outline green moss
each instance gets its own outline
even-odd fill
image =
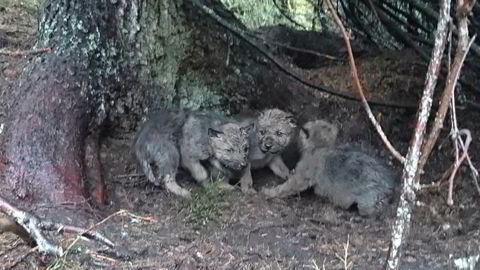
[[[236,17],[244,23],[248,28],[255,29],[264,26],[268,26],[280,24],[285,24],[295,28],[298,27],[294,24],[283,15],[271,0],[221,0],[222,3],[229,9],[235,13]],[[305,0],[289,0],[287,7],[284,7],[284,12],[295,21],[307,28],[310,28],[315,15],[311,1]],[[276,2],[280,5],[281,1]]]
[[[137,37],[138,43],[142,49],[137,51],[131,55],[133,62],[139,61],[137,66],[138,78],[139,82],[148,82],[148,86],[145,93],[145,99],[147,102],[147,107],[163,107],[172,103],[175,96],[175,87],[179,78],[178,73],[181,64],[186,55],[186,51],[191,42],[190,33],[184,29],[184,18],[182,13],[173,5],[174,1],[166,0],[160,1],[146,1],[143,15],[139,17],[138,25],[143,26],[141,31],[137,33]]]
[[[216,179],[208,184],[205,188],[192,194],[192,200],[187,202],[184,207],[187,211],[185,221],[196,229],[200,229],[204,228],[213,221],[220,222],[225,212],[229,210],[229,205],[227,202],[227,191],[220,186],[224,183],[222,179]]]
[[[177,87],[177,94],[178,106],[181,108],[196,110],[200,110],[205,109],[217,111],[224,111],[224,106],[225,102],[220,90],[220,85],[216,85],[212,83],[207,84],[200,73],[190,72],[181,77]]]

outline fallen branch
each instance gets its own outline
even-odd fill
[[[41,252],[43,252],[60,256],[63,254],[62,248],[53,244],[43,236],[42,232],[40,228],[41,221],[36,217],[28,213],[18,209],[14,207],[0,197],[0,210],[6,214],[14,220],[12,221],[4,220],[2,223],[10,224],[2,229],[2,233],[4,229],[10,229],[12,233],[23,232],[19,234],[22,238],[25,237],[24,231],[31,237],[38,247]],[[16,228],[15,224],[21,226],[24,230],[18,229],[13,229],[11,228]],[[16,222],[14,224],[10,222]]]
[[[38,54],[51,52],[53,50],[50,48],[42,48],[40,49],[26,50],[8,51],[10,50],[1,49],[0,51],[0,55],[15,56],[15,57],[18,56],[37,55]]]
[[[34,215],[22,210],[16,208],[6,201],[4,198],[0,197],[0,211],[5,213],[10,218],[2,218],[0,224],[5,226],[0,227],[0,233],[8,231],[17,234],[24,239],[28,239],[27,234],[38,247],[39,251],[60,256],[63,254],[63,249],[55,244],[50,243],[50,241],[44,237],[42,231],[55,231],[59,233],[76,233],[87,238],[101,242],[110,247],[114,247],[114,243],[101,234],[97,232],[73,226],[65,225],[46,220],[42,220]]]
[[[326,0],[327,4],[337,24],[341,30],[344,39],[347,47],[352,73],[353,80],[360,95],[362,104],[371,122],[377,131],[385,145],[389,149],[393,156],[403,164],[405,162],[405,158],[395,149],[386,136],[382,129],[380,125],[375,118],[371,110],[363,92],[361,84],[358,78],[358,75],[354,59],[353,54],[348,35],[330,0]]]

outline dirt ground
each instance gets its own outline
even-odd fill
[[[101,154],[108,184],[109,205],[103,209],[65,205],[50,206],[40,205],[33,211],[38,214],[62,208],[86,217],[83,227],[103,221],[96,227],[117,245],[111,249],[72,235],[66,237],[50,234],[69,252],[62,258],[45,257],[31,251],[22,241],[12,234],[0,235],[0,269],[278,269],[382,269],[388,250],[391,233],[390,226],[394,222],[395,204],[389,205],[385,214],[377,218],[361,218],[356,211],[344,211],[307,192],[288,199],[266,199],[259,195],[244,195],[238,190],[226,191],[213,184],[204,191],[181,175],[181,183],[194,190],[193,201],[185,201],[147,183],[144,177],[139,174],[129,152],[131,133],[113,135],[104,141]],[[451,207],[446,206],[447,186],[444,182],[438,187],[423,190],[419,195],[419,204],[414,213],[414,220],[403,256],[402,269],[456,269],[456,260],[480,255],[480,201],[467,168],[462,166],[455,183],[454,196],[455,205]],[[389,54],[358,59],[358,68],[363,71],[362,79],[371,96],[384,100],[409,103],[416,101],[408,91],[422,89],[425,66],[416,63],[414,56]],[[320,115],[342,126],[341,140],[373,144],[400,175],[401,169],[384,149],[374,130],[370,126],[358,103],[341,101],[316,93],[309,93],[314,97],[296,114],[301,121]],[[25,11],[24,6],[18,4],[11,6],[0,6],[0,46],[10,50],[31,48],[37,23],[32,14]],[[415,113],[400,109],[382,108],[374,110],[390,139],[402,153],[406,153],[414,122]],[[2,97],[14,94],[14,84],[29,59],[0,55],[0,126],[5,123],[10,104],[5,104]],[[301,71],[304,76],[317,84],[348,90],[352,84],[345,74],[349,74],[349,66],[331,66],[317,70]],[[443,147],[435,151],[422,178],[424,183],[437,181],[453,160],[451,145],[446,138],[449,129],[445,129],[440,139]],[[478,140],[475,136],[480,130],[477,111],[459,110],[459,126],[470,129],[474,137],[470,151],[474,163],[478,168]],[[267,170],[254,173],[257,188],[262,185],[270,185],[280,182]],[[68,223],[68,217],[62,217]]]

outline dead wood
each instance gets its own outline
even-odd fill
[[[75,233],[93,240],[98,241],[110,247],[115,247],[114,243],[101,234],[90,229],[85,229],[53,222],[48,220],[43,220],[30,213],[19,209],[7,202],[4,198],[0,197],[0,211],[5,213],[8,217],[0,219],[0,233],[5,232],[11,232],[16,234],[28,242],[35,243],[38,247],[39,251],[60,256],[63,254],[63,249],[45,238],[43,231],[55,231],[59,233]]]
[[[2,49],[0,51],[0,55],[12,56],[17,57],[19,56],[36,55],[38,54],[51,52],[53,50],[50,48],[40,48],[42,49],[25,50],[21,50],[13,51]]]

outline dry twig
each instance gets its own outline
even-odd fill
[[[18,56],[36,55],[38,54],[51,52],[53,50],[50,48],[42,48],[40,49],[26,50],[8,51],[10,50],[1,49],[0,51],[0,55],[13,56],[15,57]]]
[[[116,175],[115,178],[123,178],[138,177],[142,177],[146,175],[144,174],[135,173],[133,174],[128,174]]]
[[[454,139],[456,140],[460,140],[463,146],[463,142],[461,139],[461,135],[465,135],[466,137],[464,145],[463,150],[462,156],[460,158],[456,157],[456,159],[453,170],[450,176],[449,181],[449,186],[447,204],[449,205],[453,205],[453,181],[457,171],[460,166],[463,162],[467,156],[468,152],[468,149],[472,139],[471,138],[471,134],[469,130],[465,129],[458,131]]]
[[[339,255],[338,253],[335,253],[335,255],[340,261],[343,265],[344,270],[348,270],[352,268],[353,266],[353,265],[352,261],[349,261],[349,235],[347,235],[347,241],[344,245],[343,243],[343,255]]]
[[[362,88],[361,84],[358,78],[358,75],[354,59],[352,50],[349,39],[349,36],[346,31],[332,4],[330,0],[326,0],[327,4],[333,16],[343,35],[348,51],[353,80],[360,95],[362,104],[364,108],[367,113],[370,120],[380,136],[382,140],[386,146],[390,151],[394,157],[402,163],[405,163],[405,158],[395,149],[386,136],[382,129],[380,125],[375,118],[371,110],[364,94]]]

